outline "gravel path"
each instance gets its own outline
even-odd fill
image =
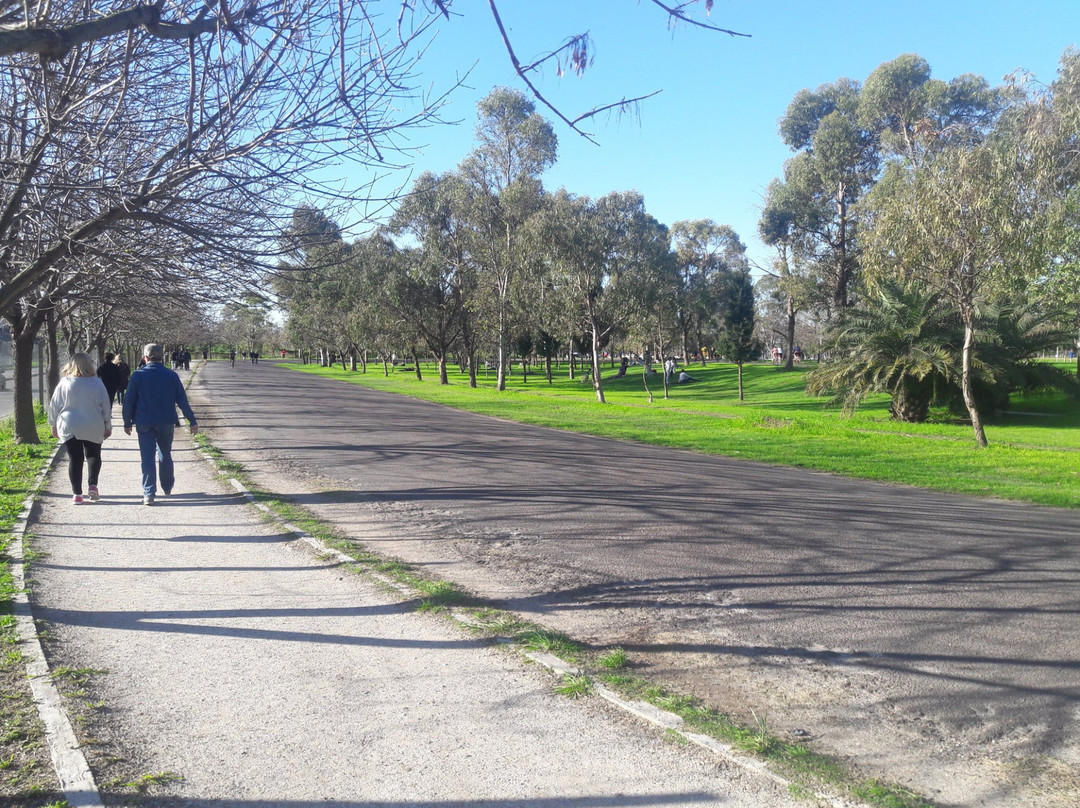
[[[52,666],[99,669],[89,688],[103,703],[86,729],[104,742],[88,748],[99,783],[137,773],[174,773],[183,779],[149,787],[143,804],[167,806],[528,806],[800,806],[778,786],[696,748],[673,745],[660,731],[624,716],[595,698],[576,702],[553,694],[553,675],[502,650],[486,647],[437,617],[415,614],[401,597],[321,559],[275,525],[264,522],[242,497],[216,480],[186,439],[177,437],[177,490],[151,508],[141,505],[137,443],[119,432],[105,444],[101,503],[72,505],[63,458],[58,462],[32,531],[34,548],[44,556],[33,564],[35,613],[48,624]],[[107,803],[122,789],[103,789]]]

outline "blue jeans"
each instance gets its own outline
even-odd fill
[[[159,476],[163,491],[171,491],[175,483],[174,468],[171,452],[174,435],[174,424],[136,425],[141,461],[143,491],[144,495],[154,495],[157,491],[156,484]]]

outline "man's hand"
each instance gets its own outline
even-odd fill
[[[197,424],[189,424],[190,434],[193,436],[198,434],[199,428]]]
[[[126,435],[130,436],[132,431],[132,427],[129,425],[124,427],[124,431]]]
[[[110,438],[112,434],[112,430],[111,428],[107,428],[104,433],[104,438],[106,439]]]

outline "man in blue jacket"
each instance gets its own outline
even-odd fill
[[[159,476],[164,495],[170,495],[175,482],[174,467],[171,452],[175,427],[180,425],[175,411],[178,405],[189,423],[191,435],[197,434],[198,428],[196,419],[190,407],[183,384],[176,373],[165,366],[163,348],[157,344],[147,344],[144,348],[145,365],[131,374],[123,405],[123,421],[125,433],[130,435],[134,424],[140,448],[144,505],[153,505]],[[155,469],[155,453],[159,468]]]

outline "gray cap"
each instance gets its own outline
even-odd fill
[[[144,357],[152,360],[161,361],[164,357],[163,349],[161,345],[154,343],[149,343],[144,346],[143,353]]]

